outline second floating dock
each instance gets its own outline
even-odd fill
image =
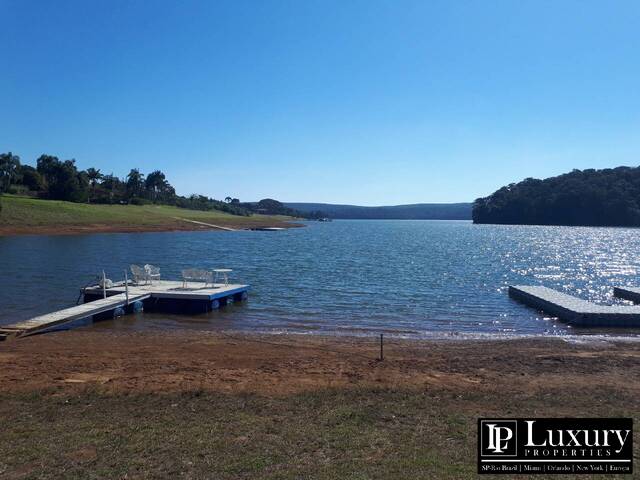
[[[542,286],[509,286],[509,296],[529,306],[546,312],[572,325],[583,327],[640,327],[640,306],[618,305],[600,305]],[[622,298],[635,299],[618,295],[620,289],[616,288],[616,295]],[[640,289],[636,289],[637,293],[637,299],[640,300]]]

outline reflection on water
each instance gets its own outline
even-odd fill
[[[410,335],[429,335],[442,332],[520,334],[562,334],[575,331],[509,299],[506,292],[508,284],[541,284],[597,302],[612,303],[613,285],[639,285],[640,237],[635,229],[476,225],[463,221],[337,221],[330,223],[310,223],[307,228],[276,232],[196,232],[13,237],[0,239],[0,323],[11,322],[75,304],[79,289],[104,268],[110,279],[122,279],[129,263],[151,263],[161,266],[163,278],[178,278],[182,268],[234,268],[232,280],[252,284],[249,302],[197,316],[145,314],[104,322],[92,327],[103,329],[166,329],[177,328],[354,333],[387,331]]]

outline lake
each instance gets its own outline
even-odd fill
[[[638,229],[476,225],[466,221],[341,221],[327,223],[309,222],[307,227],[276,232],[196,232],[0,237],[0,325],[76,304],[80,287],[90,283],[103,268],[112,280],[121,280],[130,263],[159,265],[164,279],[179,278],[182,268],[233,268],[232,281],[252,284],[249,301],[196,317],[145,313],[94,324],[93,329],[172,329],[179,328],[318,333],[360,334],[384,333],[420,337],[448,335],[523,335],[584,333],[511,300],[506,293],[508,284],[546,285],[599,303],[613,303],[613,285],[640,285],[640,237]],[[640,331],[626,329],[615,333],[637,335]],[[601,329],[587,332],[604,333]]]

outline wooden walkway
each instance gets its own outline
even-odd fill
[[[130,295],[128,301],[125,294],[123,293],[76,306],[22,321],[9,325],[0,326],[0,336],[23,336],[32,334],[56,326],[109,311],[150,297],[149,293],[134,295]]]
[[[570,324],[585,327],[640,327],[640,306],[616,305],[600,305],[542,286],[509,286],[509,296],[529,306],[546,312]],[[638,290],[638,298],[640,298],[640,290]]]
[[[206,226],[221,230],[228,231],[238,231],[235,229],[231,228],[213,224],[208,223],[199,221],[191,220],[179,217],[172,217],[174,218],[182,221],[191,223],[199,225]]]

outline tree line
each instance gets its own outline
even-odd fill
[[[640,167],[616,167],[618,168],[575,170],[566,174],[542,180],[531,178],[501,188],[488,197],[476,199],[472,213],[474,223],[587,226],[640,226]]]
[[[5,193],[22,194],[47,199],[83,203],[144,205],[152,203],[170,205],[182,208],[201,210],[218,210],[237,215],[248,216],[254,213],[277,214],[303,217],[301,213],[286,207],[281,203],[272,199],[264,199],[259,202],[249,202],[243,203],[237,198],[227,196],[223,201],[200,195],[181,196],[176,194],[175,190],[162,171],[156,170],[146,175],[136,168],[132,168],[125,178],[120,178],[112,174],[104,174],[97,168],[78,169],[74,159],[62,160],[55,156],[43,154],[36,161],[35,167],[21,163],[20,157],[9,152],[0,154],[0,194]]]

